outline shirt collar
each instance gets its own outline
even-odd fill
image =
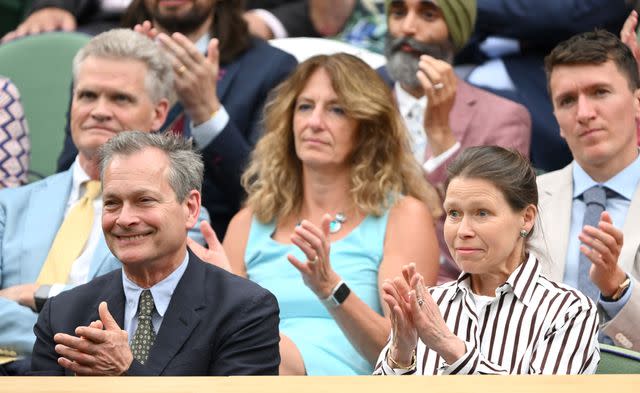
[[[189,254],[185,251],[185,256],[181,264],[168,276],[161,281],[149,288],[152,294],[156,310],[161,317],[163,317],[167,309],[172,296],[188,265]],[[122,275],[123,281],[123,286],[126,299],[133,302],[133,309],[138,310],[138,303],[140,295],[143,289],[128,278],[124,271]]]
[[[81,186],[86,182],[91,180],[90,176],[84,171],[79,162],[79,156],[76,156],[75,160],[71,167],[72,175],[72,183],[71,190],[69,196],[69,205],[73,204],[81,198]],[[82,193],[83,194],[85,190],[83,188]]]
[[[602,184],[603,185],[630,201],[640,181],[640,154],[634,161],[629,165],[613,177]],[[589,176],[579,164],[574,160],[572,168],[573,176],[573,199],[577,198],[581,195],[588,189],[599,184]]]
[[[209,33],[207,32],[197,40],[194,44],[200,53],[207,53],[208,45],[211,38]]]
[[[400,113],[405,118],[409,115],[410,111],[417,105],[421,110],[423,114],[427,106],[427,99],[426,94],[417,99],[401,87],[400,83],[396,82],[394,85],[394,90]]]
[[[514,296],[528,306],[533,294],[533,289],[540,275],[540,269],[538,261],[532,253],[529,253],[529,257],[512,272],[505,282],[496,289],[496,296],[500,296],[501,294],[509,291],[513,292]],[[449,301],[453,301],[460,294],[472,293],[470,285],[471,283],[471,273],[462,272],[456,282],[456,288],[453,295]]]

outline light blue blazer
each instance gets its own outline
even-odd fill
[[[35,282],[62,221],[72,185],[72,169],[22,187],[0,190],[0,289],[16,285]],[[14,351],[22,355],[31,353],[35,338],[33,331],[37,318],[37,314],[16,302],[0,297],[0,354],[3,350]],[[99,242],[93,256],[89,271],[88,280],[121,267],[120,262],[113,256],[102,237]],[[196,224],[195,230],[188,235],[204,245],[204,240]],[[208,213],[203,208],[199,220],[208,219]]]

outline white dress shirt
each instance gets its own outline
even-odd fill
[[[428,146],[428,138],[424,128],[424,116],[428,103],[428,99],[426,95],[416,98],[405,90],[396,82],[394,86],[394,91],[400,113],[402,116],[409,133],[411,150],[413,155],[427,173],[431,173],[441,165],[461,148],[458,140],[452,147],[435,157],[431,157],[425,161],[426,154],[426,150]]]
[[[128,278],[123,270],[122,279],[123,286],[126,301],[124,319],[124,328],[128,333],[129,343],[133,340],[138,324],[138,305],[141,292],[145,289],[149,289],[153,298],[154,304],[154,309],[152,313],[152,323],[154,331],[157,334],[160,328],[165,314],[173,294],[188,265],[189,254],[185,250],[185,256],[181,264],[171,273],[165,278],[150,288],[142,288]]]

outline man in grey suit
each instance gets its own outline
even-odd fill
[[[99,222],[103,202],[99,194],[91,203],[94,209],[92,223],[85,243],[78,246],[80,251],[67,259],[66,272],[61,272],[60,279],[52,281],[44,277],[42,270],[49,258],[60,228],[74,206],[79,205],[88,188],[89,181],[99,179],[97,151],[99,147],[120,131],[132,129],[151,131],[159,129],[167,116],[173,80],[172,66],[169,59],[151,39],[129,30],[121,29],[107,32],[93,38],[74,58],[74,90],[70,116],[73,139],[80,152],[69,170],[23,187],[0,191],[0,355],[8,356],[0,361],[0,373],[21,373],[20,362],[15,362],[15,358],[28,357],[31,352],[35,338],[32,331],[38,315],[33,311],[48,298],[71,286],[81,284],[120,266],[106,246]],[[202,240],[196,228],[193,235]]]
[[[187,248],[187,231],[195,226],[199,215],[204,164],[201,158],[183,138],[170,133],[154,134],[139,132],[123,132],[108,141],[101,149],[101,175],[103,190],[102,229],[109,248],[122,264],[122,268],[58,295],[45,304],[34,330],[37,337],[32,359],[32,372],[39,375],[238,375],[277,374],[279,363],[279,309],[274,296],[256,284],[201,260]]]
[[[549,253],[550,263],[545,266],[551,279],[564,282],[580,289],[597,302],[601,316],[601,341],[640,351],[640,289],[637,284],[640,277],[640,227],[636,219],[640,216],[640,159],[637,144],[636,126],[640,112],[640,81],[635,60],[629,49],[613,34],[603,31],[582,33],[559,44],[545,60],[549,91],[562,136],[567,142],[575,160],[566,167],[539,177],[541,230],[536,230],[534,251]]]

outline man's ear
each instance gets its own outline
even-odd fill
[[[201,195],[199,191],[195,190],[191,190],[185,199],[183,203],[185,214],[185,224],[187,229],[191,229],[197,224],[198,218],[200,214],[201,204]]]
[[[164,123],[168,115],[170,107],[169,101],[163,98],[154,106],[153,110],[154,110],[152,123],[150,131],[156,131],[160,129]]]
[[[633,93],[633,101],[635,117],[637,123],[640,122],[640,88],[636,89]]]

